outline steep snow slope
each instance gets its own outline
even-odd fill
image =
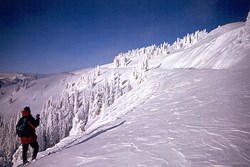
[[[250,166],[249,144],[250,130],[250,115],[249,111],[250,103],[250,84],[249,70],[250,64],[249,57],[250,46],[248,28],[245,23],[235,23],[220,27],[210,33],[201,41],[186,49],[178,50],[171,54],[149,59],[149,70],[144,81],[129,92],[115,101],[113,105],[105,109],[95,121],[87,127],[86,132],[71,136],[62,140],[59,144],[39,154],[39,160],[28,166],[124,166],[215,166]],[[126,67],[116,68],[112,65],[105,65],[106,70],[113,70],[125,76],[127,72],[139,62],[136,56]]]
[[[58,153],[44,157],[28,166],[88,166],[92,167],[103,166],[190,166],[210,166],[214,165],[235,166],[248,166],[250,162],[249,148],[250,124],[249,120],[250,116],[249,110],[250,104],[250,78],[245,71],[209,70],[190,70],[186,69],[165,70],[159,69],[151,72],[152,77],[139,88],[131,91],[126,97],[119,100],[113,105],[111,113],[107,111],[107,117],[97,123],[98,127],[94,132],[71,137],[72,144],[65,140],[52,149],[40,154],[41,156],[58,151]],[[127,108],[127,106],[133,107],[128,114],[124,116],[124,112]]]

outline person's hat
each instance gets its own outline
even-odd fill
[[[30,107],[26,106],[24,109],[24,111],[31,112]]]
[[[24,107],[26,108],[23,108],[22,112],[21,110],[22,116],[27,116],[31,114],[30,108],[28,107]]]

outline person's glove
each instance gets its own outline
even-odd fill
[[[40,119],[40,114],[37,114],[36,117],[36,119]]]

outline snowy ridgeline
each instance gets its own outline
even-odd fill
[[[165,42],[159,46],[153,45],[146,47],[129,51],[125,53],[121,53],[116,56],[114,60],[116,67],[123,67],[129,64],[130,60],[131,62],[130,58],[132,58],[136,56],[145,55],[147,56],[147,59],[153,58],[154,57],[165,56],[175,51],[180,49],[184,49],[189,47],[196,43],[203,38],[208,34],[205,29],[202,31],[195,31],[197,32],[191,34],[187,34],[186,36],[181,39],[179,37],[171,46],[169,43]]]

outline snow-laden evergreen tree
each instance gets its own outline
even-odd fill
[[[122,67],[126,66],[129,61],[129,59],[126,54],[120,53],[121,54],[117,54],[119,55],[115,57],[113,63],[114,61],[115,66],[118,67]]]
[[[239,43],[246,43],[247,46],[249,44],[250,36],[250,12],[249,10],[248,16],[247,16],[244,28],[242,29],[241,30],[238,36],[237,41]]]
[[[147,55],[150,60],[153,57],[162,56],[166,56],[171,52],[175,50],[176,50],[189,47],[196,43],[203,38],[207,34],[206,30],[202,30],[204,31],[196,31],[195,33],[189,34],[188,34],[181,39],[182,38],[177,38],[177,40],[171,45],[166,42],[164,42],[158,46],[157,46],[154,44],[150,46],[141,48],[139,49],[129,50],[128,52],[124,53],[119,53],[114,59],[114,61],[113,61],[116,67],[122,67],[126,66],[129,62],[131,57]]]
[[[246,21],[243,32],[241,37],[245,39],[243,40],[250,40],[250,34],[249,36],[250,32],[250,10],[246,19]]]
[[[11,116],[10,120],[7,122],[4,121],[4,116],[2,115],[0,115],[0,135],[1,133],[0,139],[0,143],[1,153],[3,156],[4,157],[0,158],[0,164],[4,165],[8,165],[10,163],[9,159],[10,161],[12,158],[12,156],[18,147],[19,145],[19,139],[16,134],[16,130],[15,132],[17,122],[19,119],[21,114],[19,113]]]
[[[75,98],[74,99],[73,112],[72,127],[70,131],[70,135],[72,135],[80,133],[84,131],[85,131],[85,127],[87,123],[88,119],[89,107],[89,103],[87,97],[88,97],[84,92],[80,92],[76,91],[74,95]]]
[[[134,68],[132,74],[131,80],[133,84],[134,83],[137,84],[143,82],[145,80],[146,74],[146,73],[149,69],[148,61],[148,57],[146,57],[140,64],[140,66]]]
[[[171,49],[172,51],[184,48],[187,48],[193,45],[199,41],[201,39],[207,34],[206,30],[202,30],[204,31],[196,31],[195,33],[189,34],[188,34],[182,38],[183,39],[177,38],[177,39],[173,44],[171,47]]]
[[[149,70],[148,58],[146,57],[143,61],[141,65],[141,70],[145,72]]]
[[[21,86],[21,84],[19,83],[14,87],[14,91],[17,92],[20,90]]]
[[[249,12],[246,20],[245,27],[245,28],[248,34],[250,33],[250,10]]]
[[[54,145],[59,141],[64,138],[68,136],[70,131],[72,127],[72,120],[74,116],[74,105],[76,104],[75,100],[77,95],[73,94],[70,97],[68,93],[64,93],[62,97],[58,99],[53,100],[51,96],[46,103],[44,103],[42,112],[41,113],[41,121],[42,123],[39,127],[39,131],[42,135],[41,139],[39,139],[43,146],[42,149],[45,149]]]
[[[89,75],[88,76],[89,85],[87,85],[91,88],[93,88],[95,86],[95,82],[96,76],[94,71],[91,71]]]
[[[100,66],[98,65],[95,69],[95,75],[97,78],[100,74]]]

